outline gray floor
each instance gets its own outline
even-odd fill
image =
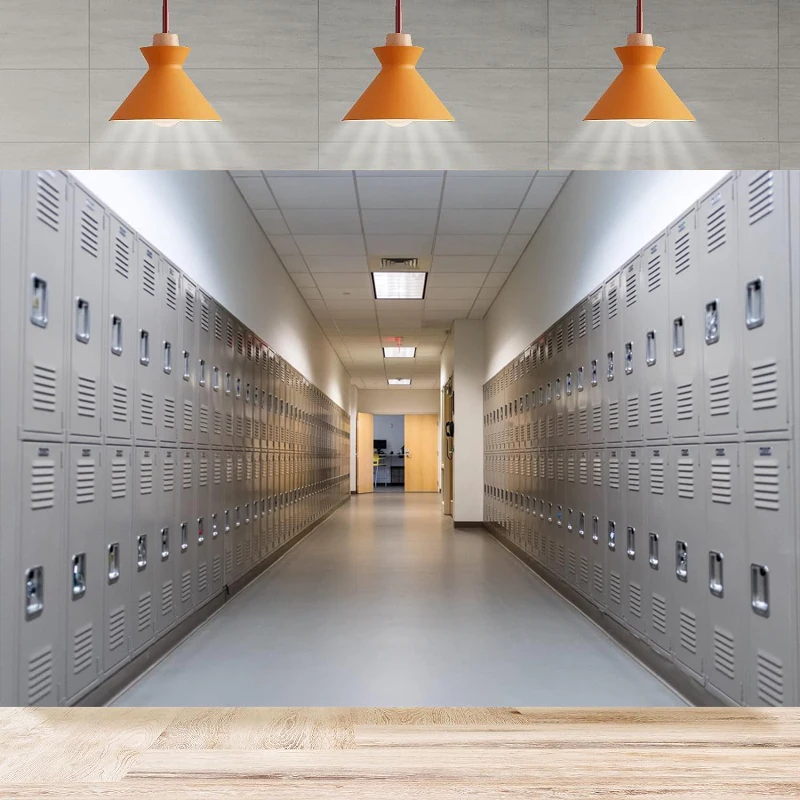
[[[261,706],[656,706],[683,705],[681,700],[481,529],[456,531],[440,514],[440,495],[388,493],[354,498],[205,624],[115,702],[123,706]]]

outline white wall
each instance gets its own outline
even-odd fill
[[[438,390],[389,389],[385,390],[359,390],[358,395],[358,411],[376,414],[400,414],[415,413],[438,414],[440,403]]]
[[[453,463],[454,478],[453,520],[457,522],[478,522],[483,520],[483,424],[484,342],[484,320],[456,320],[453,327],[454,350],[453,379],[454,403],[454,425],[455,429]]]
[[[374,440],[385,439],[387,442],[386,453],[399,453],[405,442],[404,421],[404,415],[374,415],[373,436]]]
[[[350,488],[351,492],[357,492],[357,461],[356,454],[357,432],[358,396],[359,394],[358,389],[355,385],[351,385],[349,391],[350,432]]]
[[[350,378],[253,216],[227,172],[220,171],[74,171],[75,176],[104,203],[221,303],[342,408],[349,406]]]
[[[494,375],[536,337],[592,290],[724,176],[726,171],[587,171],[573,172],[485,318],[486,359],[484,381]]]

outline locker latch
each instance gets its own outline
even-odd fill
[[[148,366],[150,362],[149,332],[143,329],[140,329],[139,344],[139,361],[141,365]]]
[[[555,399],[558,400],[561,398],[561,381],[560,377],[556,378],[555,389]]]
[[[190,353],[186,350],[182,351],[183,359],[183,381],[189,381],[191,376],[190,369]]]
[[[705,311],[705,341],[708,346],[719,341],[720,333],[718,302],[716,299],[706,304]]]
[[[224,531],[226,534],[230,532],[231,528],[230,521],[230,510],[225,508],[224,515],[225,524],[224,527]]]
[[[165,527],[160,530],[161,540],[161,557],[162,561],[168,559],[170,554],[169,541],[169,527]]]
[[[632,374],[634,366],[633,363],[633,342],[629,342],[625,344],[625,359],[624,370],[626,375]]]
[[[572,532],[573,528],[573,522],[572,524],[573,514],[573,509],[568,507],[567,512],[567,523],[566,527],[568,532]]]
[[[565,379],[565,392],[566,396],[571,396],[572,392],[572,372],[567,372]]]
[[[212,366],[212,387],[213,391],[218,392],[220,387],[219,368],[216,366]]]
[[[187,551],[189,546],[188,539],[188,523],[184,521],[180,523],[180,551],[183,552]]]
[[[114,583],[119,579],[120,573],[120,564],[119,560],[120,552],[120,548],[119,543],[113,543],[108,545],[108,583]]]
[[[111,353],[118,356],[123,353],[123,327],[122,318],[118,316],[112,315],[111,320]]]
[[[83,298],[79,297],[76,300],[76,340],[82,343],[88,343],[90,340],[90,311],[89,302]]]
[[[653,366],[656,362],[656,334],[655,330],[649,330],[646,335],[646,362],[647,366]]]
[[[635,541],[635,527],[631,526],[627,526],[627,542],[626,553],[628,558],[632,560],[635,559],[636,554]]]
[[[720,597],[724,597],[723,572],[723,554],[715,551],[709,551],[709,587],[711,594]]]
[[[198,545],[203,545],[205,537],[204,534],[204,517],[197,517],[197,537]]]
[[[673,320],[673,341],[672,345],[673,355],[677,357],[683,355],[685,351],[685,332],[684,317],[680,316]]]
[[[590,382],[592,387],[596,387],[598,383],[598,363],[596,359],[591,360],[591,378]]]
[[[683,582],[687,582],[688,578],[688,547],[686,541],[676,541],[676,577]]]
[[[548,502],[548,510],[547,521],[548,523],[552,523],[553,519],[553,506],[552,502]]]
[[[44,607],[43,580],[44,570],[43,566],[37,566],[27,570],[25,577],[25,610],[26,618],[31,618],[41,613]]]
[[[82,598],[86,591],[86,557],[85,553],[80,553],[72,556],[72,583],[71,594],[73,599]]]
[[[563,515],[563,511],[562,507],[559,503],[556,507],[556,523],[558,527],[562,527]]]
[[[545,518],[544,511],[544,501],[540,499],[539,509],[539,513],[540,519],[544,519]]]
[[[147,565],[147,534],[143,534],[137,536],[137,568],[139,572],[145,569]]]
[[[206,363],[204,359],[199,359],[198,382],[200,387],[206,387]]]
[[[263,518],[266,514],[266,502],[267,502],[265,497],[262,497],[261,502],[261,515]]]
[[[768,567],[758,564],[751,564],[751,606],[754,612],[763,617],[769,617],[770,613],[769,600],[769,571]]]
[[[650,532],[649,535],[649,548],[648,559],[650,567],[655,570],[658,570],[659,564],[659,538],[657,533]]]
[[[764,306],[763,279],[759,277],[747,283],[746,290],[746,324],[748,329],[753,329],[761,326],[764,322]]]
[[[246,525],[250,523],[250,504],[246,503],[244,507],[244,513],[245,523]]]
[[[581,511],[578,514],[578,535],[583,538],[585,535],[585,512]]]
[[[236,505],[235,510],[235,528],[239,528],[241,525],[241,507]]]
[[[599,519],[595,514],[592,518],[592,540],[595,544],[599,543]]]
[[[607,545],[609,550],[615,551],[616,547],[616,522],[609,520],[608,525]]]
[[[48,323],[48,296],[47,281],[36,275],[31,275],[31,301],[30,320],[32,324],[42,328],[46,328]]]
[[[584,367],[579,365],[577,373],[577,391],[582,392],[584,387],[583,383],[584,371]]]

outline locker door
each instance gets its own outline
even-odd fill
[[[699,273],[697,215],[693,209],[670,228],[668,234],[669,284],[669,328],[667,354],[669,360],[670,412],[670,432],[673,437],[682,439],[699,436],[703,393],[703,358],[705,347],[703,335],[703,318],[697,308],[697,299],[701,293]]]
[[[130,440],[133,434],[134,404],[134,360],[137,356],[137,332],[136,301],[138,281],[138,267],[135,234],[112,215],[109,222],[110,232],[110,267],[107,272],[107,301],[104,315],[102,309],[97,310],[95,326],[105,326],[104,341],[106,383],[104,420],[107,440]]]
[[[565,391],[566,353],[567,320],[565,319],[555,325],[555,356],[553,362],[553,374],[552,378],[553,384],[555,424],[555,446],[564,447],[566,443],[566,395]]]
[[[158,523],[160,499],[157,480],[158,471],[157,450],[145,447],[135,447],[134,454],[135,461],[133,517],[133,535],[129,551],[132,562],[131,575],[131,609],[135,616],[132,627],[131,651],[136,652],[148,643],[154,635],[155,611],[153,599],[160,548]]]
[[[622,408],[623,439],[628,442],[635,442],[642,439],[644,425],[642,417],[641,388],[644,378],[644,338],[643,331],[641,271],[642,258],[638,256],[623,268],[620,281],[620,290],[623,296],[621,325],[622,333],[622,346],[618,355],[618,370]]]
[[[622,377],[624,373],[624,347],[622,339],[622,331],[620,301],[620,286],[621,276],[619,272],[604,284],[604,307],[606,323],[605,338],[605,352],[603,356],[600,378],[603,382],[604,426],[604,442],[620,442],[622,438],[622,425],[620,405]]]
[[[565,349],[562,361],[562,390],[565,418],[565,434],[564,443],[568,446],[574,446],[577,439],[577,426],[575,380],[576,354],[577,349],[575,324],[576,310],[572,310],[567,316],[565,323]]]
[[[225,339],[223,377],[223,417],[224,423],[222,440],[225,447],[233,447],[234,439],[234,362],[235,344],[234,321],[226,312],[224,316],[225,328]]]
[[[162,388],[161,375],[164,365],[164,354],[162,345],[160,305],[161,279],[159,268],[159,255],[142,240],[138,238],[136,249],[138,265],[137,317],[135,351],[135,376],[136,398],[134,434],[138,442],[145,443],[156,441],[157,427],[156,417],[159,410],[159,393]]]
[[[210,454],[212,465],[212,482],[208,520],[206,527],[206,539],[205,546],[210,546],[211,582],[210,593],[212,597],[219,593],[224,588],[224,572],[223,568],[225,552],[225,495],[223,479],[224,471],[224,452],[214,449]]]
[[[591,577],[591,599],[602,608],[606,608],[606,568],[608,548],[606,538],[606,492],[604,486],[604,472],[608,472],[604,462],[605,452],[600,448],[590,450],[591,466],[590,504],[587,510],[586,523],[587,527],[586,536],[590,553]]]
[[[188,366],[180,348],[180,272],[163,257],[160,261],[160,273],[162,277],[160,307],[162,331],[159,361],[160,369],[157,373],[159,377],[160,423],[159,434],[161,443],[174,444],[178,439],[178,426],[183,423],[182,414],[179,418],[179,406],[182,382]]]
[[[224,402],[225,394],[226,355],[225,338],[225,323],[222,310],[214,303],[212,303],[213,321],[213,362],[210,373],[211,437],[212,446],[219,447],[223,444],[223,433],[225,425],[225,406]]]
[[[231,584],[235,576],[234,567],[234,520],[237,502],[236,491],[236,484],[234,480],[234,452],[230,450],[225,450],[223,455],[224,459],[224,506],[223,519],[224,551],[224,581],[226,585]]]
[[[261,540],[261,519],[260,510],[261,488],[261,454],[259,449],[252,452],[252,480],[250,493],[251,501],[251,554],[250,565],[256,564],[260,560]]]
[[[275,540],[276,536],[275,527],[275,502],[274,498],[275,490],[274,461],[274,453],[268,450],[267,457],[268,461],[267,468],[266,488],[268,505],[267,510],[267,552],[270,553],[275,549]]]
[[[106,566],[104,556],[104,471],[100,445],[74,444],[69,446],[67,552],[64,564],[68,575],[67,590],[64,600],[67,618],[67,658],[66,699],[71,698],[98,679],[103,643],[103,589]]]
[[[709,683],[739,704],[743,701],[743,673],[746,656],[748,620],[741,610],[747,608],[748,599],[746,578],[748,573],[746,536],[738,534],[744,514],[742,503],[744,488],[740,468],[739,446],[735,444],[705,445],[705,464],[707,485],[710,489],[706,506],[707,554],[707,583],[709,618],[711,637],[705,640],[704,666]]]
[[[195,486],[197,469],[195,463],[195,450],[183,448],[178,452],[180,475],[180,485],[177,496],[178,514],[175,540],[174,575],[174,585],[178,590],[174,601],[176,620],[189,612],[194,605],[197,579],[198,549],[197,515],[195,511]]]
[[[647,439],[653,441],[667,438],[669,417],[667,406],[669,401],[668,378],[670,332],[667,257],[667,237],[663,234],[643,250],[641,280],[642,298],[640,314],[638,363],[644,434]]]
[[[253,536],[252,532],[253,506],[253,453],[248,450],[243,453],[244,461],[244,476],[242,488],[243,495],[242,499],[243,503],[242,519],[243,525],[242,534],[243,552],[241,570],[245,573],[252,564]]]
[[[243,445],[247,448],[253,448],[253,392],[255,369],[255,344],[254,335],[249,331],[245,331],[245,358],[243,364],[243,393],[244,437]]]
[[[576,518],[575,507],[577,481],[577,450],[571,449],[566,452],[566,481],[564,485],[562,520],[562,536],[565,542],[566,556],[566,564],[565,575],[571,585],[576,586],[578,573],[578,540],[575,522]]]
[[[197,318],[199,314],[196,286],[183,275],[179,277],[181,282],[182,311],[180,329],[181,376],[180,385],[180,402],[181,414],[180,441],[184,444],[194,444],[197,436],[197,385],[200,360],[198,349],[198,325]]]
[[[554,567],[559,576],[564,576],[566,571],[566,549],[564,519],[564,513],[566,476],[565,467],[566,455],[564,450],[555,450],[555,480],[554,485],[551,529],[556,545],[556,558]]]
[[[26,442],[22,446],[22,473],[26,488],[21,498],[20,528],[26,532],[21,538],[21,569],[19,575],[19,591],[22,596],[19,635],[19,704],[55,706],[63,699],[66,688],[65,684],[66,574],[64,563],[66,549],[64,481],[64,446]]]
[[[210,516],[211,502],[211,452],[207,449],[203,448],[196,451],[197,478],[195,484],[196,489],[195,498],[195,508],[193,522],[193,530],[196,549],[196,573],[197,577],[195,593],[195,605],[200,606],[210,597],[211,569],[211,524]]]
[[[22,426],[26,432],[57,434],[64,432],[65,391],[65,297],[68,284],[66,262],[67,224],[67,182],[63,173],[51,171],[31,171],[26,173],[27,187],[26,211],[23,223],[23,247],[24,273],[26,277],[24,308],[24,386],[22,416]]]
[[[261,425],[261,446],[262,450],[266,450],[269,446],[268,436],[269,416],[268,406],[269,394],[271,390],[270,383],[270,364],[269,351],[266,345],[262,344],[261,351],[261,370],[262,368],[261,381],[260,413]]]
[[[589,333],[588,350],[588,361],[584,378],[585,391],[588,391],[587,406],[589,417],[589,442],[594,445],[601,445],[604,440],[603,407],[606,382],[606,368],[607,354],[605,342],[605,329],[603,309],[603,290],[601,287],[591,294],[589,300],[591,315],[591,328]]]
[[[79,187],[74,187],[72,221],[71,291],[68,295],[68,340],[70,352],[69,431],[71,436],[100,437],[102,430],[103,386],[102,370],[103,354],[103,306],[105,277],[108,272],[108,249],[106,211]]]
[[[589,484],[591,453],[588,449],[583,448],[577,451],[577,467],[578,475],[574,502],[575,520],[575,533],[577,544],[578,557],[577,574],[577,588],[587,598],[591,596],[592,579],[591,579],[593,552],[591,537],[591,488]]]
[[[259,490],[260,494],[259,512],[260,514],[260,537],[259,560],[263,560],[266,556],[268,552],[268,475],[268,454],[266,450],[260,451],[261,469],[261,474]]]
[[[556,440],[556,434],[555,425],[556,421],[555,406],[555,380],[556,376],[555,357],[555,332],[552,328],[546,335],[546,365],[544,370],[545,388],[544,408],[546,424],[546,443],[548,447],[554,447]]]
[[[625,454],[621,449],[616,448],[605,451],[606,461],[606,527],[600,529],[601,537],[600,546],[606,551],[607,593],[607,610],[622,623],[627,605],[627,588],[625,584],[626,563],[625,542],[625,500],[623,466]]]
[[[276,383],[275,372],[276,368],[275,355],[270,349],[268,357],[269,358],[268,391],[267,406],[268,416],[268,423],[267,440],[268,449],[273,450],[275,447],[275,426],[276,394]]]
[[[679,445],[671,447],[669,492],[672,501],[671,514],[672,526],[675,533],[675,549],[671,555],[664,553],[664,559],[671,557],[672,590],[668,598],[667,614],[675,658],[697,676],[703,675],[702,642],[707,633],[708,559],[707,539],[703,523],[706,518],[705,508],[706,490],[701,445]]]
[[[742,327],[744,392],[742,399],[742,426],[746,432],[779,431],[787,430],[790,421],[791,373],[791,347],[790,332],[787,325],[791,312],[790,292],[791,270],[789,223],[789,171],[744,171],[739,176],[738,228],[739,232],[739,288],[744,297],[745,319]]]
[[[742,299],[739,293],[737,277],[737,235],[734,180],[730,178],[701,201],[699,211],[700,240],[698,261],[701,285],[700,306],[697,310],[703,320],[704,356],[704,404],[703,431],[706,436],[736,433],[740,390],[739,363],[741,348],[741,310]]]
[[[624,589],[626,597],[625,620],[628,625],[643,635],[646,633],[649,606],[646,595],[648,578],[645,539],[644,501],[642,489],[642,449],[637,447],[625,450],[625,504],[623,526],[618,529],[618,549],[624,557],[623,564],[625,584]]]
[[[241,323],[235,322],[235,350],[233,362],[233,398],[234,432],[233,442],[235,447],[240,448],[244,447],[244,388],[246,367],[245,346],[245,330]]]
[[[133,496],[133,453],[131,447],[105,446],[106,480],[105,507],[105,538],[103,582],[103,607],[104,629],[102,670],[106,675],[128,655],[133,621],[130,611],[131,580],[136,568],[136,560],[131,552]]]
[[[586,445],[590,442],[589,401],[589,332],[588,323],[589,301],[584,299],[578,306],[575,314],[577,331],[577,337],[572,369],[572,393],[576,415],[576,443],[580,446]]]
[[[746,520],[749,573],[747,577],[750,594],[749,626],[750,630],[745,701],[747,705],[793,706],[798,704],[797,677],[797,625],[798,599],[796,566],[797,562],[797,540],[790,465],[790,444],[786,442],[745,444],[746,461],[747,505]]]
[[[245,537],[244,514],[245,492],[245,462],[244,453],[240,450],[236,450],[234,456],[234,489],[235,501],[233,515],[234,519],[233,534],[234,558],[234,577],[238,577],[243,573],[245,566]]]
[[[675,611],[675,606],[668,601],[676,578],[673,567],[675,548],[676,529],[671,518],[671,509],[674,501],[670,492],[671,482],[666,479],[671,467],[669,462],[670,450],[668,446],[647,448],[645,511],[646,525],[643,536],[637,544],[642,558],[646,560],[648,577],[645,581],[648,590],[647,607],[649,614],[645,625],[649,642],[667,653],[671,652],[670,621],[667,614]]]
[[[159,450],[160,464],[160,487],[158,509],[156,550],[154,556],[157,598],[156,619],[156,632],[158,636],[173,624],[175,618],[176,595],[175,580],[177,572],[176,562],[179,556],[180,542],[177,520],[178,505],[176,481],[179,480],[177,451],[173,448]]]
[[[211,300],[198,288],[196,295],[196,301],[199,312],[199,324],[197,330],[197,353],[195,381],[196,385],[197,421],[197,444],[201,446],[208,446],[211,442],[213,420],[212,407],[211,373],[214,362],[214,342],[211,330]]]

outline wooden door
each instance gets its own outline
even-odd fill
[[[358,412],[357,418],[356,460],[357,470],[357,493],[370,493],[374,491],[373,478],[373,443],[374,439],[373,430],[373,414]]]
[[[405,469],[405,492],[438,492],[437,468],[438,415],[417,414],[404,416],[404,434],[406,454],[404,461]]]

